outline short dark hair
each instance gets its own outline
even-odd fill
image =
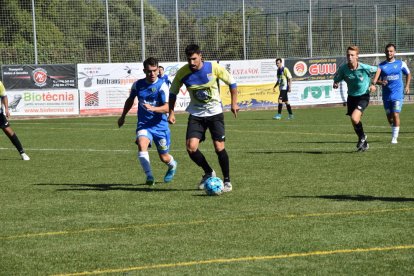
[[[201,54],[202,52],[200,48],[197,44],[190,44],[186,46],[185,53],[188,58],[189,57],[196,53],[197,54]]]
[[[395,44],[391,43],[389,43],[385,46],[385,50],[391,47],[394,47],[395,51],[397,49]]]
[[[282,64],[282,59],[280,58],[278,58],[275,60],[276,64],[279,60]]]
[[[148,67],[146,66],[157,66],[157,68],[159,63],[157,59],[153,57],[150,57],[146,59],[143,63],[144,69]]]
[[[158,66],[159,69],[163,69],[164,71],[164,67],[160,65],[161,66]]]

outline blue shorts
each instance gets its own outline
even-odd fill
[[[396,113],[400,113],[402,109],[403,104],[403,100],[386,100],[388,101],[383,101],[383,104],[386,114]]]
[[[151,146],[151,142],[152,140],[155,144],[157,148],[158,153],[162,154],[170,152],[169,151],[171,142],[170,131],[169,129],[162,131],[149,128],[147,129],[143,129],[137,130],[137,134],[136,138],[143,137],[147,137],[150,141],[150,148]]]

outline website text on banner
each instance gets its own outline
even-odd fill
[[[38,116],[57,115],[75,115],[79,114],[79,102],[77,86],[76,69],[76,65],[72,64],[59,64],[57,65],[6,65],[2,66],[2,78],[7,91],[9,102],[9,110],[12,115]]]

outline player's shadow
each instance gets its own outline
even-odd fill
[[[363,202],[370,201],[374,201],[395,202],[414,202],[414,198],[398,197],[382,197],[366,195],[319,195],[317,196],[287,196],[285,197],[292,198],[315,198],[332,200],[339,201],[359,201]]]
[[[143,192],[164,192],[183,191],[187,191],[187,190],[171,188],[170,184],[160,183],[157,182],[154,186],[149,186],[146,184],[95,184],[83,183],[73,184],[58,183],[60,184],[52,183],[46,183],[34,184],[40,186],[55,186],[62,187],[55,190],[57,191],[104,191],[102,192],[111,191],[120,191]],[[188,191],[193,191],[193,189],[188,189]]]
[[[265,150],[262,150],[258,151],[249,151],[246,153],[253,154],[311,154],[315,155],[332,154],[333,154],[354,153],[354,151],[338,151],[318,150],[271,150],[263,151]]]

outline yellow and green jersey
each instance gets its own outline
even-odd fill
[[[6,91],[4,86],[2,82],[0,80],[0,97],[6,96]]]
[[[288,80],[293,78],[288,68],[284,67],[281,68],[278,68],[277,73],[277,83],[279,86],[279,90],[287,90],[289,89],[288,84]]]
[[[188,64],[185,65],[178,70],[170,88],[170,93],[177,95],[179,92],[182,85],[185,85],[190,96],[190,102],[186,110],[188,112],[192,115],[199,117],[206,117],[215,115],[223,112],[222,104],[218,86],[218,80],[220,80],[227,84],[231,88],[236,88],[237,84],[231,74],[218,64],[213,62],[203,62],[203,66],[200,70],[194,71],[191,70]]]

